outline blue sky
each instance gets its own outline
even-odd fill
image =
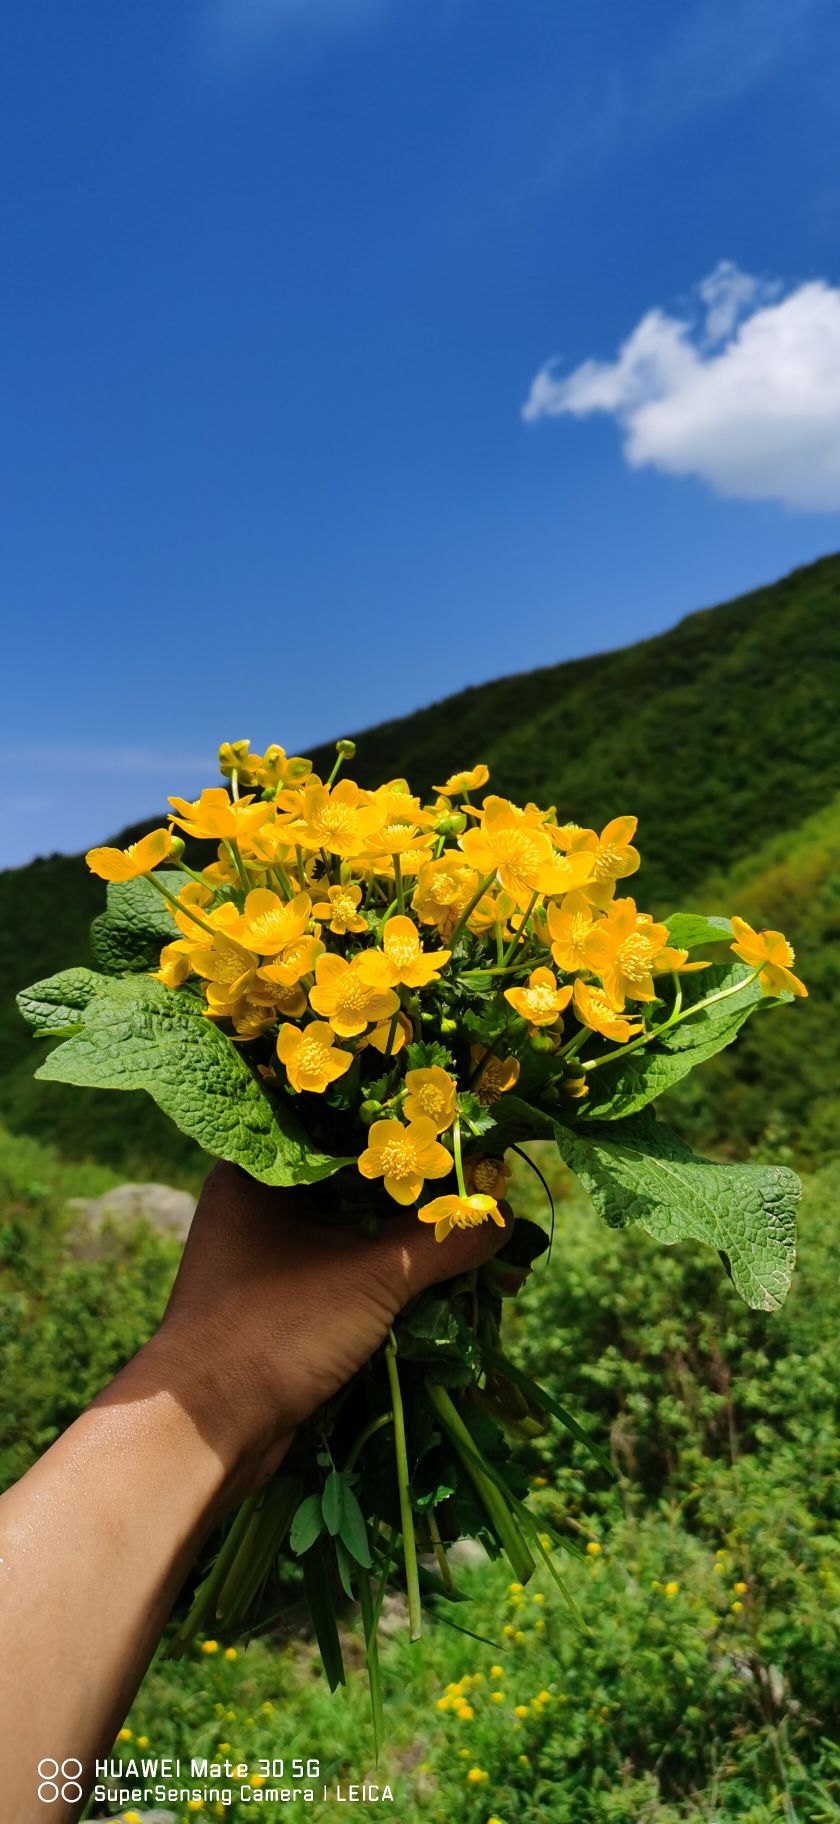
[[[840,21],[829,0],[644,0],[573,7],[549,0],[152,0],[135,7],[104,0],[6,0],[0,123],[2,546],[5,668],[0,862],[94,842],[180,793],[211,780],[218,740],[243,736],[292,749],[411,709],[474,681],[633,641],[839,545],[840,267]],[[717,271],[717,293],[696,288]]]

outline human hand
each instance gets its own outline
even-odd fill
[[[203,1188],[173,1292],[154,1346],[178,1366],[178,1371],[202,1378],[204,1420],[223,1432],[225,1448],[239,1471],[236,1493],[258,1484],[277,1465],[296,1426],[339,1389],[376,1351],[401,1307],[428,1286],[479,1266],[496,1252],[508,1234],[490,1222],[477,1229],[455,1231],[441,1244],[412,1212],[401,1212],[385,1224],[375,1241],[357,1229],[317,1226],[303,1218],[299,1193],[265,1187],[227,1163],[215,1166]]]

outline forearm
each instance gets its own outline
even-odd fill
[[[12,1824],[28,1824],[42,1812],[36,1796],[38,1762],[45,1757],[81,1759],[87,1774],[94,1758],[109,1747],[149,1663],[183,1577],[214,1520],[255,1473],[215,1388],[157,1337],[128,1366],[95,1403],[0,1502],[0,1608],[4,1649],[0,1662],[0,1708],[5,1818]],[[49,1815],[58,1822],[76,1816],[77,1808],[57,1804]]]

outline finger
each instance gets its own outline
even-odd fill
[[[505,1218],[504,1229],[489,1220],[478,1227],[466,1229],[453,1229],[443,1242],[436,1241],[431,1226],[420,1223],[415,1216],[407,1215],[388,1225],[387,1235],[382,1235],[381,1242],[390,1250],[395,1273],[401,1283],[404,1302],[430,1286],[479,1267],[493,1257],[509,1236],[513,1226],[513,1216],[508,1206],[502,1204],[501,1212]]]

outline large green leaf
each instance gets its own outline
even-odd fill
[[[639,1111],[670,1088],[695,1067],[732,1043],[749,1014],[763,1001],[761,989],[744,965],[733,960],[685,979],[685,999],[698,998],[732,987],[740,980],[747,982],[742,991],[699,1011],[682,1020],[660,1038],[587,1073],[589,1096],[578,1112],[581,1122],[616,1120]]]
[[[180,935],[168,903],[148,879],[142,877],[131,881],[108,884],[106,910],[93,920],[90,933],[91,951],[98,968],[110,975],[151,970],[157,967],[162,946]],[[178,870],[159,871],[158,879],[176,895],[184,886],[185,876]]]
[[[672,915],[665,921],[668,931],[670,944],[677,948],[690,950],[697,947],[727,941],[731,943],[732,935],[731,921],[727,918],[680,912]]]
[[[66,970],[34,984],[17,995],[17,1005],[23,1019],[38,1032],[46,1029],[52,1032],[67,1026],[77,1026],[82,1013],[92,998],[104,984],[104,978],[87,968],[78,967]]]
[[[738,1292],[750,1307],[774,1311],[784,1302],[795,1263],[795,1212],[802,1186],[794,1173],[785,1167],[747,1164],[723,1164],[695,1156],[674,1133],[649,1112],[618,1124],[574,1130],[557,1124],[555,1138],[564,1161],[581,1180],[602,1218],[614,1228],[636,1224],[667,1245],[693,1238],[718,1250]]]
[[[279,1097],[271,1099],[249,1069],[236,1046],[208,1019],[188,994],[174,993],[150,978],[102,978],[102,988],[81,1013],[82,1027],[52,1051],[36,1073],[39,1078],[92,1087],[147,1091],[177,1126],[211,1154],[240,1165],[255,1178],[271,1186],[313,1182],[329,1176],[350,1161],[313,1150],[291,1108]]]

